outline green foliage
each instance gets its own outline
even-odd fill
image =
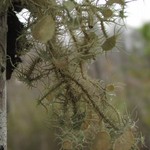
[[[145,48],[144,46],[145,56],[146,54],[149,58],[150,54],[150,23],[147,23],[144,25],[143,26],[140,30],[140,32],[143,38],[145,43],[144,42],[145,46],[144,44]]]
[[[105,4],[101,4],[99,0],[95,0],[91,1],[87,0],[82,0],[79,2],[74,0],[62,2],[63,1],[47,0],[24,0],[23,2],[26,7],[31,13],[27,25],[27,30],[30,42],[32,41],[33,45],[32,50],[34,54],[28,53],[28,62],[18,70],[18,78],[30,87],[37,87],[39,84],[43,86],[42,90],[42,94],[38,100],[38,104],[44,106],[45,109],[50,112],[50,121],[52,126],[58,130],[58,136],[61,145],[61,149],[71,149],[75,150],[82,149],[86,146],[92,148],[92,143],[97,137],[97,133],[104,134],[99,137],[103,139],[103,147],[96,146],[98,150],[107,149],[114,147],[118,147],[117,137],[124,136],[125,127],[129,129],[129,135],[134,134],[131,128],[132,122],[128,119],[121,116],[108,98],[108,90],[113,89],[98,80],[91,79],[87,73],[87,65],[96,58],[98,54],[102,54],[102,52],[107,52],[116,47],[116,44],[118,39],[119,31],[115,32],[111,35],[107,31],[106,25],[113,24],[116,26],[118,21],[123,19],[123,16],[120,16],[120,11],[124,12],[126,4],[125,0],[108,0]],[[129,136],[125,136],[126,139],[124,145],[128,145],[125,150],[136,148],[136,138]],[[133,144],[128,144],[129,140]],[[117,141],[117,146],[114,145]]]
[[[145,24],[141,29],[141,32],[143,36],[144,39],[148,41],[150,41],[150,23]]]

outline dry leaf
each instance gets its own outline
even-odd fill
[[[113,84],[110,84],[106,86],[106,90],[110,92],[114,91],[114,89],[115,89]]]
[[[120,150],[121,147],[121,150],[130,150],[133,145],[135,140],[134,137],[134,136],[130,128],[129,128],[127,129],[126,129],[122,135],[117,139],[116,140],[114,144],[113,150]]]
[[[68,1],[63,2],[63,4],[66,8],[68,11],[72,11],[75,7],[75,4],[71,1],[70,0]]]
[[[102,48],[104,51],[108,51],[113,49],[114,48],[116,44],[116,40],[117,36],[114,35],[106,39],[106,41],[102,44]]]
[[[107,5],[119,4],[120,5],[124,6],[125,4],[125,0],[109,0],[108,2],[107,0]]]
[[[96,150],[110,150],[111,146],[111,138],[108,132],[104,131],[100,131],[102,132],[98,132],[94,140],[93,144],[93,148],[91,149]]]
[[[102,15],[103,13],[104,18],[108,18],[112,17],[113,13],[113,11],[111,9],[107,8],[103,8],[101,11]]]
[[[81,128],[79,129],[84,130],[88,129],[90,125],[89,121],[85,121],[81,124]]]
[[[63,150],[71,150],[72,148],[72,142],[69,140],[65,140],[64,142],[63,140],[62,146]]]
[[[43,17],[33,26],[32,30],[32,34],[34,38],[35,39],[43,43],[45,43],[49,40],[52,39],[53,36],[55,31],[55,23],[51,15],[48,15]]]
[[[46,98],[49,102],[53,100],[55,96],[53,96],[55,95],[51,93],[47,95]]]
[[[36,5],[42,6],[46,6],[47,8],[47,5],[52,4],[50,5],[55,4],[56,4],[56,1],[54,0],[49,1],[47,0],[32,0],[32,2]]]
[[[58,59],[60,60],[56,59],[53,61],[53,62],[56,68],[61,69],[59,70],[63,70],[67,69],[68,65],[68,61],[67,58],[63,58],[65,59]]]

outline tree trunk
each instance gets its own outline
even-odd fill
[[[7,10],[3,11],[0,11],[0,150],[7,150],[7,117],[6,96],[6,65],[6,44],[7,28]]]

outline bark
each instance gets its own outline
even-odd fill
[[[6,72],[5,70],[6,66],[6,44],[7,28],[7,10],[3,11],[0,11],[0,150],[6,150],[7,148],[7,113],[6,108],[7,110],[6,103]]]

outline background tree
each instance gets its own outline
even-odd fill
[[[0,5],[0,149],[2,150],[7,148],[7,144],[6,143],[7,139],[6,118],[6,85],[5,81],[6,81],[5,77],[6,63],[5,56],[6,58],[6,42],[7,26],[7,6],[5,2],[2,2]]]

